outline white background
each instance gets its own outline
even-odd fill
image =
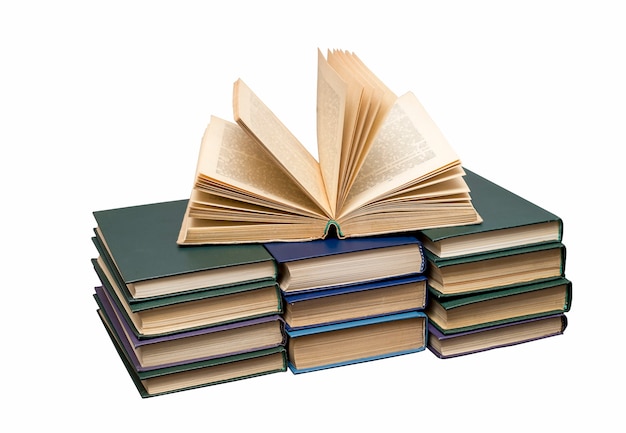
[[[0,99],[2,274],[2,417],[3,431],[39,431],[55,427],[65,431],[392,431],[396,429],[456,431],[545,431],[570,428],[615,431],[624,427],[623,269],[624,123],[626,116],[625,15],[618,1],[403,2],[391,1],[252,2],[117,2],[3,2],[0,8]],[[427,352],[303,375],[279,374],[141,400],[99,321],[92,292],[98,281],[89,260],[97,254],[90,240],[94,223],[91,211],[188,197],[201,137],[211,114],[232,120],[231,83],[242,78],[314,153],[316,49],[338,48],[353,51],[398,94],[413,90],[451,143],[466,166],[559,215],[565,221],[566,275],[575,285],[568,329],[563,336],[451,360],[440,360]]]

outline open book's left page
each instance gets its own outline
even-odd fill
[[[321,171],[318,162],[272,112],[252,91],[242,80],[237,80],[234,86],[233,105],[235,121],[253,137],[282,168],[302,189],[329,217],[332,215]]]
[[[280,167],[267,153],[263,147],[254,140],[236,124],[213,116],[203,138],[197,168],[196,188],[223,197],[273,207],[298,214],[324,216],[320,210],[301,189]]]
[[[326,215],[268,153],[265,148],[247,134],[239,125],[213,116],[202,139],[194,183],[179,235],[178,244],[188,244],[214,242],[250,242],[259,236],[264,240],[273,240],[286,235],[283,231],[289,226],[299,231],[305,224],[309,230],[312,224],[317,227],[314,233],[301,233],[304,238],[319,237],[328,219]]]

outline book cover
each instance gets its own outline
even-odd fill
[[[97,225],[95,229],[101,255],[103,250],[135,299],[205,288],[211,286],[224,286],[248,281],[275,279],[276,268],[272,257],[261,244],[231,245],[209,245],[190,247],[177,246],[176,240],[181,222],[187,206],[187,200],[174,201],[148,204],[93,212]]]
[[[342,239],[332,238],[300,242],[281,242],[265,243],[264,246],[278,263],[284,263],[294,261],[334,255],[378,249],[410,244],[421,245],[417,238],[413,236],[399,236],[373,236],[367,237]],[[419,271],[424,271],[422,266]]]
[[[190,302],[225,295],[244,292],[272,286],[279,290],[277,282],[273,279],[239,283],[226,286],[212,287],[185,292],[142,299],[133,298],[127,289],[127,287],[116,272],[114,266],[106,256],[98,256],[100,258],[91,260],[97,275],[105,286],[115,285],[119,292],[120,298],[124,300],[132,312],[137,312],[165,306]]]
[[[309,290],[318,290],[335,286],[349,285],[395,277],[420,274],[424,272],[426,264],[422,247],[420,242],[415,236],[387,236],[383,237],[372,237],[341,239],[334,238],[302,242],[284,242],[264,244],[278,265],[278,283],[283,292],[301,292]]]
[[[437,328],[444,334],[455,334],[535,317],[545,316],[569,311],[572,303],[572,282],[563,277],[515,286],[509,288],[483,292],[472,295],[439,298],[431,295],[426,312],[429,317],[429,324]]]
[[[447,335],[443,333],[429,321],[428,349],[439,358],[446,359],[524,343],[563,334],[567,326],[567,319],[565,314],[557,314],[547,316],[525,319],[503,324],[496,325],[486,328],[472,330],[456,334]]]
[[[118,354],[141,397],[145,398],[240,380],[268,374],[283,372],[287,371],[287,359],[285,347],[281,346],[229,356],[141,372],[136,371],[124,350],[121,342],[111,328],[104,315],[98,310],[99,316]]]
[[[213,325],[225,324],[242,320],[282,313],[282,299],[279,288],[275,283],[255,282],[242,285],[191,293],[179,296],[175,303],[171,298],[149,301],[150,305],[141,305],[142,308],[133,310],[126,301],[119,287],[106,271],[106,265],[102,265],[97,259],[91,260],[102,284],[110,298],[124,317],[125,321],[130,324],[133,332],[139,339],[150,338]]]
[[[288,350],[289,368],[294,374],[298,374],[370,361],[422,351],[426,348],[427,336],[427,316],[423,312],[411,311],[401,313],[293,330],[286,329],[288,339],[287,346]]]
[[[428,291],[426,287],[426,277],[422,275],[411,275],[413,276],[400,277],[357,284],[334,287],[318,290],[283,294],[284,316],[287,328],[293,330],[312,326],[335,323],[415,310],[423,310],[427,304]]]
[[[565,276],[566,250],[565,245],[559,242],[551,242],[458,257],[444,258],[438,257],[426,250],[424,252],[428,262],[427,275],[430,293],[437,297],[454,296],[509,287],[519,284],[551,279]]]
[[[158,369],[193,362],[234,355],[255,350],[265,349],[285,344],[285,338],[282,318],[278,315],[268,316],[199,329],[147,339],[138,339],[134,334],[130,325],[124,319],[122,314],[106,292],[102,287],[96,287],[94,297],[103,316],[112,331],[116,336],[133,367],[138,372]],[[147,347],[156,352],[161,347],[165,355],[158,358],[170,360],[160,363],[144,359],[140,361],[136,350]],[[259,333],[233,333],[232,330],[251,330],[257,328],[267,335],[253,339],[251,338]],[[181,356],[187,352],[193,353],[192,357],[186,358]]]
[[[473,203],[483,220],[480,224],[435,228],[422,230],[419,236],[425,248],[440,257],[446,257],[478,253],[483,251],[507,249],[528,244],[548,242],[562,242],[563,230],[563,222],[560,217],[500,186],[464,167],[466,173],[465,180],[471,191]]]

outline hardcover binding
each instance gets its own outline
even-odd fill
[[[443,340],[466,335],[478,333],[494,329],[510,327],[518,324],[558,317],[560,317],[562,326],[559,332],[546,335],[503,344],[499,344],[492,346],[460,353],[449,355],[443,355],[432,347],[430,343],[427,344],[428,349],[438,358],[445,359],[457,357],[486,351],[499,348],[512,346],[528,342],[542,339],[563,334],[568,324],[566,314],[553,314],[548,316],[528,318],[512,322],[494,325],[487,328],[475,329],[451,335],[443,333],[429,321],[428,328],[429,335],[440,340]]]

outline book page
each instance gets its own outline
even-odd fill
[[[344,130],[346,126],[344,125],[346,105],[347,84],[341,78],[328,64],[320,51],[318,50],[317,112],[317,132],[318,150],[320,161],[320,166],[325,183],[333,216],[335,214],[339,184],[341,175],[343,155]]]
[[[343,205],[348,191],[353,183],[365,156],[368,152],[374,135],[394,103],[398,97],[373,74],[355,54],[338,50],[334,50],[328,54],[328,62],[349,85],[349,90],[358,89],[357,93],[347,101],[346,113],[353,113],[354,121],[353,130],[349,131],[351,135],[349,143],[344,142],[344,146],[348,151],[342,174],[342,178],[339,191],[338,207]]]
[[[331,217],[332,216],[319,163],[271,111],[252,91],[241,79],[234,83],[234,98],[233,105],[235,121],[262,145],[272,157],[312,200]]]
[[[393,192],[398,192],[402,187],[414,185],[421,179],[435,172],[460,164],[458,157],[445,138],[415,96],[410,92],[398,98],[380,128],[350,190],[344,208],[338,212],[343,215],[369,202],[373,201]]]
[[[228,196],[228,191],[234,188],[244,193],[237,194],[240,198],[246,194],[263,197],[267,200],[282,203],[292,208],[299,209],[307,213],[324,214],[268,154],[266,150],[236,124],[213,116],[203,138],[197,168],[196,184],[213,181],[214,187],[223,190],[222,196]],[[251,201],[255,202],[252,196]]]

